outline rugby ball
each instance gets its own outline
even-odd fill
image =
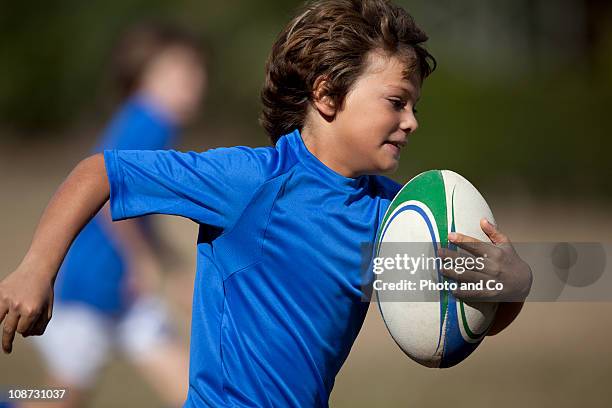
[[[379,282],[374,287],[380,312],[388,330],[399,347],[413,360],[427,367],[444,368],[451,367],[462,361],[473,352],[483,339],[494,319],[497,306],[495,302],[464,302],[455,298],[445,286],[452,281],[442,275],[438,264],[433,263],[426,267],[423,261],[420,268],[417,261],[412,269],[392,270],[374,275]],[[494,223],[494,219],[490,209],[483,197],[471,183],[457,173],[447,170],[431,170],[420,174],[408,182],[394,198],[385,214],[377,235],[375,259],[386,259],[409,256],[417,260],[436,256],[439,246],[455,249],[448,241],[448,232],[459,232],[486,242],[491,242],[480,227],[480,219],[485,218]],[[400,283],[409,281],[415,282],[411,290],[401,287]],[[417,285],[424,282],[432,282],[423,287]],[[385,282],[396,285],[383,287]]]

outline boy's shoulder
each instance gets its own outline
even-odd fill
[[[229,147],[220,147],[209,150],[203,153],[205,157],[219,162],[223,162],[225,171],[229,170],[240,173],[244,176],[266,180],[287,172],[297,163],[294,156],[283,151],[276,146],[267,146],[253,147],[240,145]]]

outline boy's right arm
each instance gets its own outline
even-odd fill
[[[100,209],[109,198],[110,188],[105,168],[103,154],[97,154],[80,162],[58,189],[44,211],[35,233],[30,247],[24,258],[15,271],[0,282],[0,324],[4,321],[2,336],[2,347],[5,353],[11,353],[15,333],[20,333],[25,337],[31,335],[41,335],[51,317],[53,302],[53,285],[60,266],[72,242],[79,232]]]

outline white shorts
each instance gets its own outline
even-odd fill
[[[118,319],[113,319],[86,305],[75,303],[59,303],[54,306],[53,316],[44,334],[39,337],[32,337],[32,341],[40,351],[51,375],[56,379],[67,385],[85,389],[93,385],[100,370],[108,359],[110,353],[115,347],[130,359],[136,362],[146,358],[160,346],[176,341],[175,332],[171,324],[167,307],[160,298],[147,297],[139,300],[132,305],[127,312]]]

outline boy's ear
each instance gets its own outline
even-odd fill
[[[337,112],[337,108],[335,102],[331,96],[329,96],[328,83],[327,79],[323,76],[319,76],[315,81],[313,88],[313,102],[318,111],[324,116],[329,118],[333,118]]]

